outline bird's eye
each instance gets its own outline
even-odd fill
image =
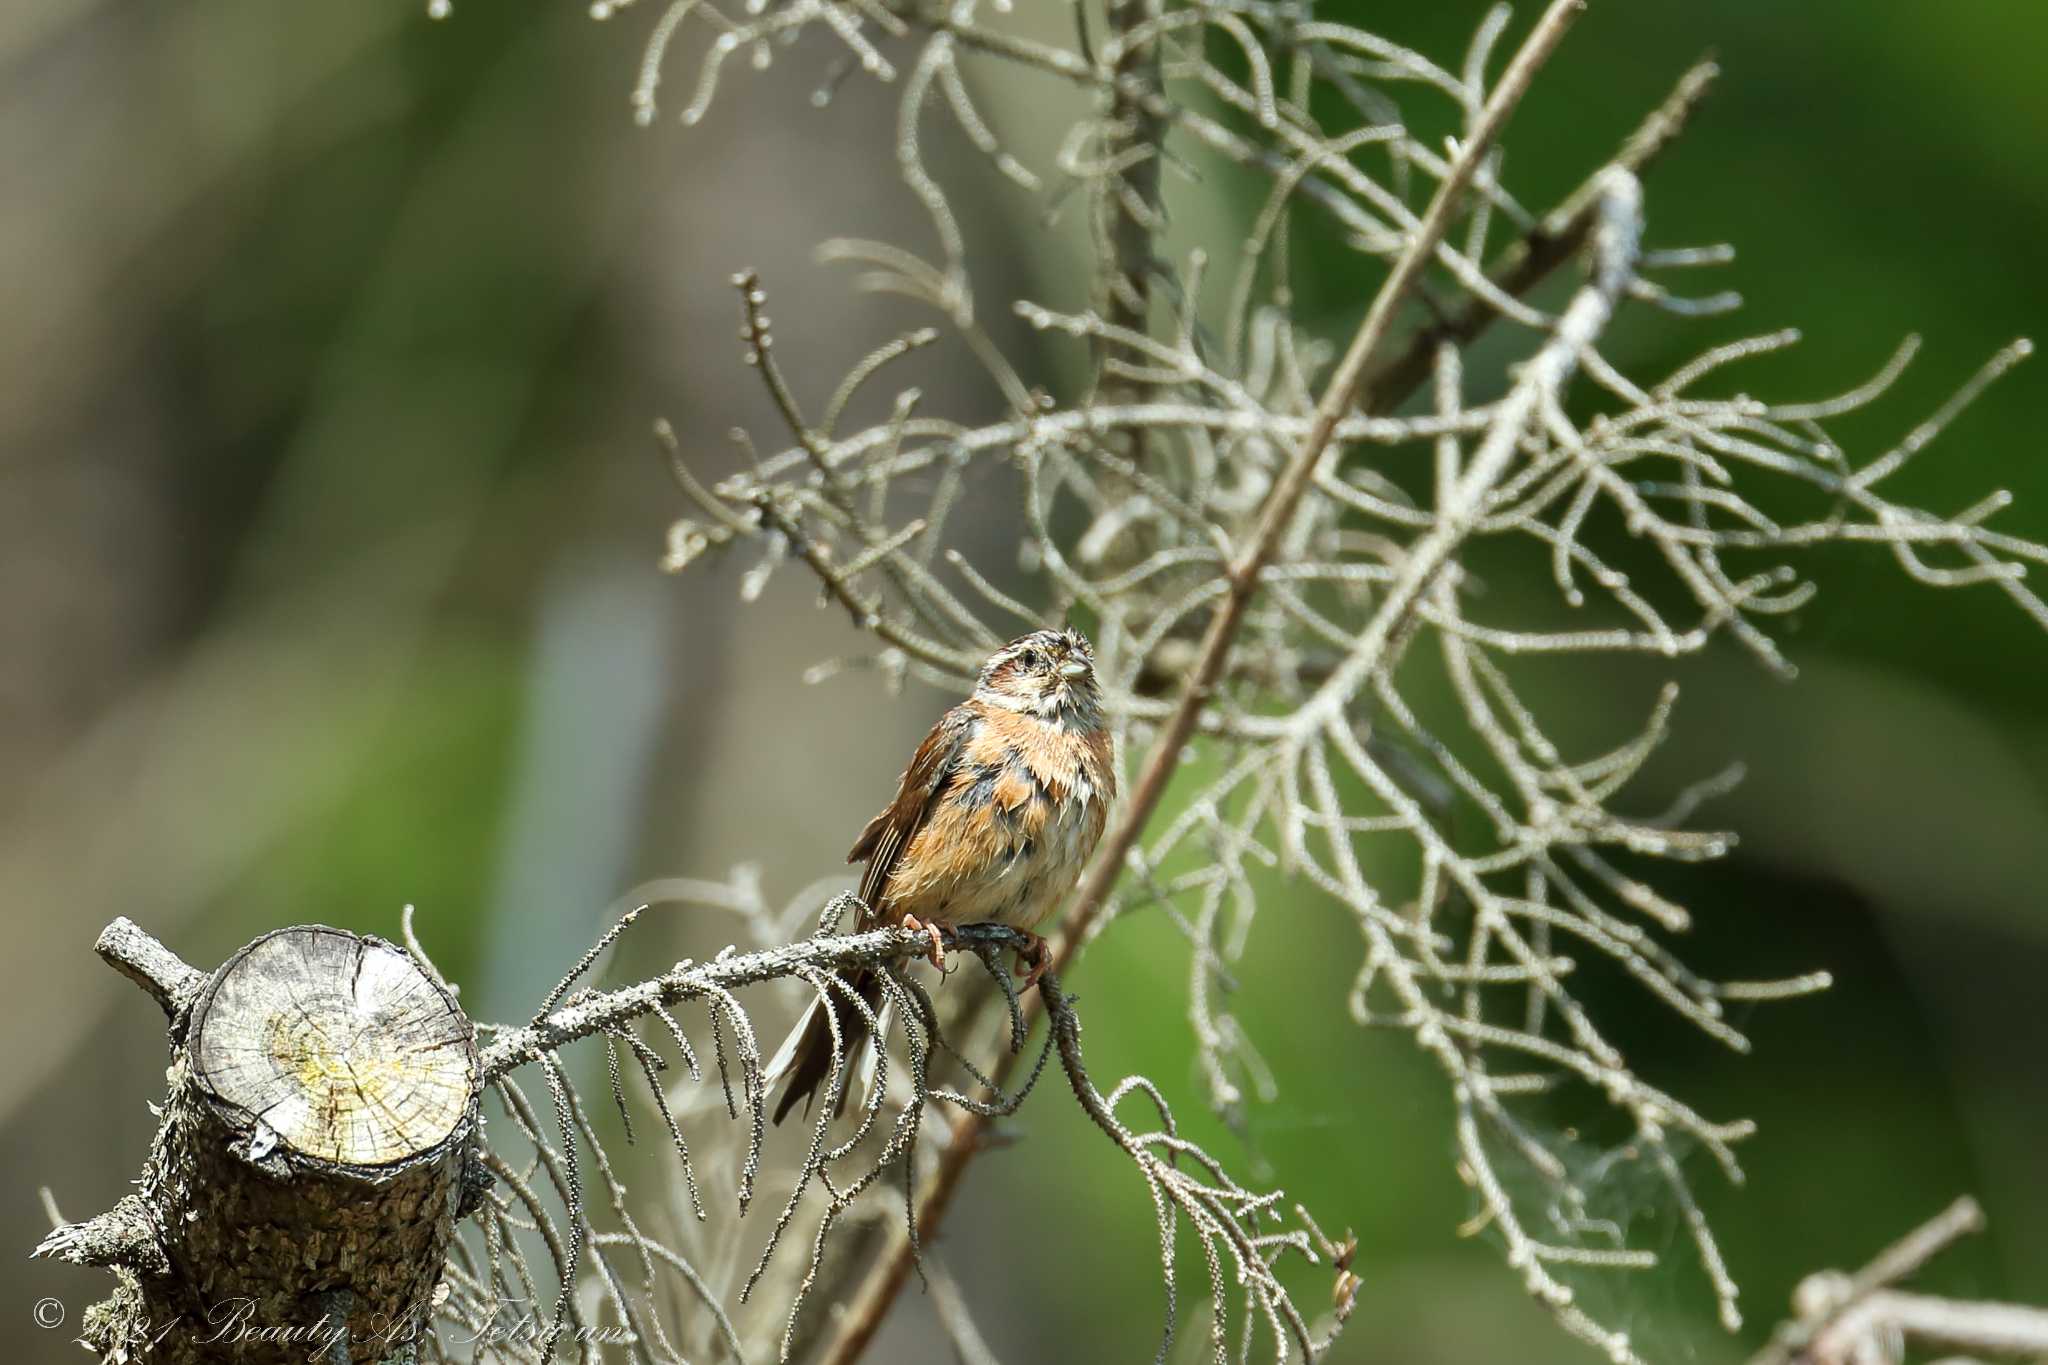
[[[1044,663],[1043,656],[1036,650],[1026,650],[1022,656],[1021,662],[1027,670],[1035,671],[1041,669]]]

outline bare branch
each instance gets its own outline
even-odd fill
[[[206,977],[126,917],[118,917],[101,932],[95,944],[95,952],[112,967],[146,990],[169,1017],[175,1019],[197,994]]]
[[[1769,1346],[1752,1360],[1752,1365],[1856,1365],[1862,1362],[1897,1358],[1900,1339],[1930,1348],[2012,1356],[2036,1356],[2048,1351],[2048,1309],[2002,1303],[1955,1300],[1892,1289],[1960,1238],[1984,1229],[1985,1219],[1975,1201],[1965,1196],[1885,1251],[1853,1276],[1837,1271],[1820,1271],[1804,1279],[1794,1293],[1795,1318],[1779,1326]]]

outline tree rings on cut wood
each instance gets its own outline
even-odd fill
[[[188,1037],[193,1082],[217,1105],[243,1119],[231,1125],[247,1133],[244,1157],[262,1164],[275,1153],[339,1166],[380,1167],[407,1161],[435,1148],[467,1124],[478,1091],[479,1065],[472,1026],[448,991],[400,948],[378,939],[312,925],[260,937],[223,965],[194,1005]]]

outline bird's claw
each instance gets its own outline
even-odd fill
[[[1028,941],[1019,951],[1020,962],[1029,968],[1019,994],[1027,992],[1037,985],[1050,967],[1050,955],[1046,941],[1043,937],[1029,931],[1020,931]]]
[[[913,932],[924,932],[929,939],[928,959],[933,967],[943,973],[945,969],[944,948],[944,929],[938,921],[923,922],[913,915],[906,915],[901,923],[903,927]]]

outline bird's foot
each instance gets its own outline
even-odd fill
[[[944,948],[944,936],[950,929],[936,920],[928,922],[920,921],[915,915],[905,915],[901,926],[913,932],[921,932],[927,935],[930,943],[928,959],[932,965],[943,973],[945,969]]]
[[[1027,992],[1037,985],[1050,967],[1050,955],[1046,939],[1030,931],[1018,930],[1028,942],[1018,950],[1020,962],[1029,969],[1019,993]]]

